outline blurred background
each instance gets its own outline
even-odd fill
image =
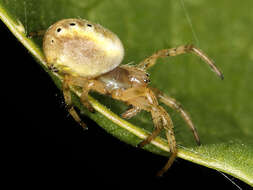
[[[60,9],[56,15],[50,8],[50,2],[45,6],[47,11],[40,13],[41,17],[29,20],[36,11],[29,12],[29,0],[25,5],[27,9],[20,12],[19,17],[26,21],[25,27],[29,31],[47,26],[47,20],[57,20],[61,18],[76,16],[75,11],[86,11],[82,15],[109,28],[120,36],[126,48],[126,58],[124,64],[133,61],[137,63],[147,56],[160,49],[188,43],[193,43],[209,54],[225,74],[225,81],[220,81],[202,62],[190,55],[160,61],[162,64],[156,66],[150,71],[153,78],[151,85],[156,86],[179,100],[190,113],[197,126],[206,126],[198,128],[202,142],[206,145],[219,142],[223,143],[233,140],[245,143],[252,148],[252,120],[253,103],[251,99],[253,91],[252,80],[253,42],[251,28],[253,19],[252,8],[253,2],[249,0],[241,1],[207,1],[201,0],[193,1],[146,1],[126,1],[122,3],[115,1],[77,1],[57,0],[61,4],[68,4],[71,8],[65,11]],[[155,174],[167,160],[167,158],[137,149],[120,141],[106,132],[94,122],[83,116],[83,120],[89,125],[89,131],[83,131],[67,113],[61,92],[57,89],[48,75],[21,44],[14,37],[1,21],[0,25],[2,57],[2,98],[4,114],[2,118],[6,123],[2,126],[9,131],[2,134],[8,139],[5,140],[6,156],[8,162],[3,164],[8,167],[5,176],[12,178],[10,185],[16,183],[24,185],[47,186],[51,183],[56,187],[60,185],[72,185],[81,184],[84,189],[87,185],[123,188],[121,187],[158,188],[197,188],[195,189],[225,187],[231,189],[238,189],[231,182],[218,172],[183,160],[179,158],[163,178],[156,178]],[[178,128],[175,133],[182,144],[193,144],[193,138],[177,114],[171,113]],[[233,181],[244,189],[250,189],[248,185],[230,176]],[[37,43],[41,44],[40,38]],[[45,19],[44,23],[39,21]],[[30,24],[34,27],[29,28]]]

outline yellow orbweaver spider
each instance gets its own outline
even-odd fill
[[[148,84],[150,79],[147,70],[156,63],[157,59],[163,57],[175,56],[187,53],[192,53],[200,57],[204,62],[208,64],[215,73],[223,80],[223,75],[208,56],[199,49],[192,45],[183,45],[176,48],[166,49],[158,51],[135,66],[125,65],[120,65],[124,56],[124,48],[119,38],[112,32],[99,25],[83,19],[65,19],[57,22],[48,28],[44,36],[43,43],[43,50],[46,60],[49,69],[63,77],[63,92],[65,101],[68,107],[69,112],[73,117],[81,126],[86,127],[79,117],[72,104],[70,89],[71,86],[78,86],[83,90],[80,99],[83,105],[93,112],[94,110],[88,99],[88,92],[95,91],[101,94],[108,95],[117,100],[122,101],[132,107],[122,114],[122,117],[128,119],[134,116],[143,109],[151,114],[154,126],[153,132],[144,140],[139,145],[140,148],[150,143],[164,128],[171,154],[170,158],[164,167],[158,173],[159,177],[170,168],[176,157],[178,152],[171,118],[162,106],[159,105],[158,100],[177,111],[185,121],[191,130],[197,143],[200,144],[199,136],[189,115],[187,114],[176,100],[164,94],[160,91],[154,88],[149,87]]]

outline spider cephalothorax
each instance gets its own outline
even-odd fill
[[[88,95],[89,91],[95,91],[105,95],[109,95],[113,98],[124,102],[132,107],[122,114],[122,118],[130,118],[134,116],[142,110],[150,112],[154,123],[154,130],[149,137],[139,144],[140,148],[151,142],[163,128],[167,137],[171,155],[169,160],[164,167],[157,175],[162,175],[171,166],[177,155],[177,151],[176,142],[173,129],[173,123],[169,115],[162,106],[159,105],[158,100],[162,102],[180,113],[182,117],[193,132],[197,144],[201,144],[196,130],[189,116],[175,100],[156,89],[149,87],[148,83],[150,79],[146,70],[155,64],[157,59],[161,57],[165,57],[174,56],[186,53],[192,53],[198,56],[204,61],[222,78],[224,77],[211,60],[200,50],[192,45],[185,45],[174,48],[160,50],[144,60],[136,66],[120,65],[123,59],[124,51],[121,41],[115,34],[101,26],[86,20],[76,19],[64,19],[52,25],[45,33],[43,44],[43,49],[48,66],[53,72],[58,72],[63,78],[63,90],[65,101],[69,108],[70,113],[76,121],[80,123],[84,128],[86,126],[81,120],[72,105],[70,90],[70,86],[77,86],[82,88],[81,101],[90,111],[94,111],[88,100]]]

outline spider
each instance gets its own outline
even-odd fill
[[[113,33],[102,26],[83,19],[63,19],[50,26],[44,35],[43,44],[43,49],[48,67],[51,71],[59,74],[63,79],[63,91],[65,102],[71,115],[84,129],[86,126],[78,115],[72,103],[70,89],[72,87],[79,87],[83,90],[80,99],[82,103],[89,111],[94,112],[94,109],[87,98],[90,91],[95,91],[101,94],[108,95],[115,99],[123,102],[131,107],[120,116],[127,119],[134,116],[142,110],[150,112],[153,121],[154,129],[152,133],[137,146],[142,147],[150,143],[164,128],[171,154],[169,160],[162,169],[158,172],[158,176],[160,176],[169,169],[176,157],[178,152],[173,127],[173,123],[171,118],[164,108],[159,104],[158,100],[178,112],[191,130],[198,145],[200,145],[200,140],[198,134],[190,117],[177,101],[158,90],[149,86],[150,77],[146,70],[155,65],[158,58],[174,56],[187,53],[192,53],[200,57],[204,62],[208,64],[215,73],[223,80],[223,75],[208,56],[199,49],[192,45],[183,45],[176,48],[166,49],[158,51],[135,66],[125,65],[120,65],[124,56],[124,48],[119,38]]]

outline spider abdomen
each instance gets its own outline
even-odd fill
[[[124,51],[123,46],[119,38],[115,34],[101,26],[90,22],[85,20],[75,19],[65,19],[56,23],[49,28],[46,33],[44,37],[43,46],[43,50],[45,54],[47,62],[49,66],[53,66],[63,73],[79,76],[86,77],[95,77],[112,70],[120,64],[122,60],[124,55]]]

